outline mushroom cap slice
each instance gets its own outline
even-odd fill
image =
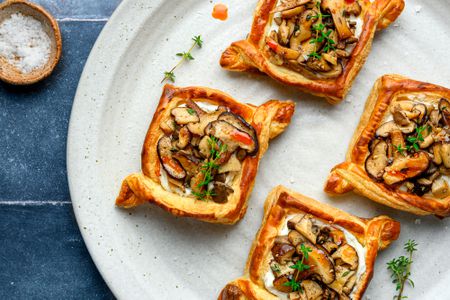
[[[398,128],[397,124],[393,121],[389,121],[384,123],[376,130],[376,131],[375,135],[378,137],[388,137],[392,131],[398,129]]]
[[[212,198],[214,202],[219,203],[223,203],[227,202],[228,198],[229,195],[235,191],[230,187],[224,183],[215,181],[213,184],[213,193],[214,191]]]
[[[297,231],[295,230],[291,230],[288,235],[288,239],[291,244],[295,246],[306,241],[305,237]]]
[[[184,149],[190,142],[191,138],[191,134],[187,127],[185,126],[179,130],[178,136],[178,140],[176,144],[177,148],[182,149]]]
[[[255,143],[255,147],[253,151],[247,154],[251,155],[255,155],[258,151],[259,149],[259,145],[257,136],[256,131],[253,126],[252,126],[244,119],[242,117],[231,112],[223,112],[218,118],[218,120],[222,120],[227,122],[231,124],[238,129],[247,133],[251,136]]]
[[[431,189],[433,196],[434,196],[441,199],[448,197],[450,194],[450,190],[448,182],[445,179],[441,178],[440,178],[435,180],[434,181],[431,188]]]
[[[291,260],[293,255],[295,252],[296,248],[290,244],[286,243],[275,243],[271,250],[273,256],[276,261],[281,264],[284,265],[289,261]]]
[[[333,21],[340,38],[341,39],[345,39],[349,38],[353,36],[353,34],[344,16],[344,9],[345,5],[344,0],[321,0],[321,6],[323,10],[329,10],[332,15]]]
[[[410,157],[401,157],[397,159],[389,166],[385,168],[385,172],[383,175],[384,182],[389,185],[390,185],[406,180],[406,179],[415,177],[427,170],[430,162],[428,155],[424,152],[419,152]]]
[[[365,167],[367,174],[377,180],[381,180],[388,164],[388,160],[387,153],[388,146],[386,142],[382,140],[378,140],[373,149],[371,153],[367,158],[365,162]]]
[[[335,280],[328,286],[340,294],[342,294],[343,290],[346,285],[352,278],[355,274],[356,273],[355,271],[351,271],[344,267],[340,266],[336,266],[336,271]]]
[[[358,266],[358,254],[354,248],[348,244],[344,244],[344,245],[338,248],[332,255],[332,257],[337,265],[341,265],[343,264],[348,265],[350,270],[356,270]]]
[[[208,124],[208,125],[205,129],[205,134],[207,135],[214,136],[220,140],[227,145],[227,151],[232,152],[239,147],[246,150],[250,153],[254,152],[257,146],[257,141],[255,141],[251,135],[246,132],[240,130],[231,124],[225,121],[221,120],[217,120]]]
[[[186,171],[189,176],[194,176],[199,170],[201,162],[199,159],[194,156],[184,152],[180,151],[177,152],[173,154],[172,153],[172,158],[176,160],[181,164],[182,168]]]
[[[319,233],[318,227],[313,224],[312,216],[310,215],[306,215],[295,224],[295,229],[305,237],[311,242],[315,245],[317,241],[317,237]]]
[[[164,136],[159,139],[157,146],[157,150],[160,161],[164,169],[168,175],[176,179],[184,179],[186,176],[186,172],[178,161],[172,158],[172,143],[170,137]]]
[[[445,126],[450,126],[450,104],[449,100],[445,99],[446,98],[441,98],[439,102],[438,106],[440,113],[442,116],[442,120]]]
[[[290,281],[290,275],[284,274],[286,275],[284,275],[277,277],[273,280],[273,284],[274,288],[280,291],[285,293],[289,293],[292,291],[292,287],[286,284]]]
[[[171,115],[175,118],[175,122],[178,124],[183,125],[190,123],[194,123],[199,122],[199,117],[195,111],[195,110],[191,109],[187,107],[176,107],[171,110]]]
[[[321,279],[327,285],[331,283],[335,280],[335,272],[333,262],[325,250],[320,247],[309,242],[304,242],[296,247],[297,253],[301,253],[301,245],[303,245],[313,251],[309,252],[308,259],[305,260],[305,264],[311,266],[307,273],[312,273],[318,275]]]

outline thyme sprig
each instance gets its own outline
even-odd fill
[[[201,192],[193,192],[193,196],[194,194],[198,200],[203,200],[210,197],[215,195],[213,190],[208,190],[209,183],[213,181],[213,172],[219,168],[219,164],[216,162],[221,158],[222,154],[226,152],[227,148],[227,144],[221,143],[216,137],[212,136],[208,138],[208,142],[210,146],[210,158],[202,165],[200,169],[204,176],[203,180],[196,186]]]
[[[419,151],[420,149],[419,143],[424,141],[423,132],[430,126],[418,126],[420,127],[416,127],[414,136],[410,136],[406,138],[406,144],[407,142],[406,149],[409,151]]]
[[[197,47],[201,48],[203,44],[203,40],[202,40],[200,35],[192,37],[193,43],[192,45],[187,52],[180,52],[175,55],[182,57],[181,58],[181,59],[170,71],[166,71],[164,72],[164,76],[161,82],[162,83],[167,80],[168,81],[175,82],[175,77],[176,77],[174,72],[176,68],[177,68],[185,61],[195,60],[191,53],[193,49],[197,46]]]
[[[310,43],[315,45],[315,50],[307,56],[311,58],[321,59],[321,54],[318,53],[317,45],[323,42],[326,42],[322,50],[323,52],[327,53],[331,50],[336,50],[335,46],[336,42],[328,36],[331,36],[332,30],[325,31],[326,27],[322,21],[322,17],[327,17],[331,15],[326,15],[322,14],[320,10],[320,6],[321,2],[317,0],[316,5],[319,12],[314,16],[310,16],[313,18],[317,18],[320,22],[320,23],[312,25],[312,28],[315,32],[315,38],[311,39]]]
[[[309,257],[309,252],[312,252],[312,249],[308,247],[303,244],[301,244],[301,248],[302,256],[301,260],[297,261],[294,265],[290,266],[290,268],[298,270],[293,278],[292,278],[287,282],[282,285],[291,287],[292,291],[298,291],[302,292],[301,283],[298,279],[299,274],[303,271],[310,269],[310,266],[304,263]]]
[[[396,285],[396,290],[399,293],[392,298],[395,300],[399,300],[407,298],[407,296],[403,296],[404,286],[405,288],[405,283],[409,283],[414,289],[414,282],[410,278],[411,273],[412,257],[413,253],[417,250],[417,243],[413,240],[409,240],[405,243],[404,248],[408,254],[406,258],[406,256],[402,256],[393,259],[387,263],[387,268],[391,273],[392,282]]]

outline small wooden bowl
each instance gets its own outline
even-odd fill
[[[51,74],[58,62],[61,56],[62,42],[60,30],[57,21],[42,7],[24,0],[8,0],[1,4],[0,5],[0,23],[11,16],[12,14],[20,12],[21,14],[30,16],[41,22],[45,31],[48,35],[51,42],[50,55],[46,64],[42,67],[34,70],[28,73],[23,73],[14,66],[8,63],[8,62],[5,58],[0,56],[0,80],[4,81],[10,84],[17,85],[27,85],[35,83],[45,78]]]

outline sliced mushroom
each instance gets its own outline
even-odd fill
[[[387,149],[387,144],[384,140],[379,140],[375,145],[373,150],[366,160],[365,164],[365,168],[368,175],[376,179],[376,180],[380,180],[383,176],[386,168],[388,164]]]
[[[171,118],[167,119],[167,120],[160,123],[160,127],[163,132],[167,135],[168,135],[172,134],[175,130],[175,123],[173,119]]]
[[[441,98],[438,105],[440,113],[442,116],[442,120],[445,126],[450,126],[450,103],[447,99],[443,98]]]
[[[179,131],[178,138],[177,144],[176,142],[176,147],[180,149],[184,149],[190,142],[191,138],[191,134],[187,127],[183,126]]]
[[[199,122],[199,117],[194,109],[192,109],[188,107],[176,107],[171,110],[171,115],[175,118],[175,122],[181,125],[184,125],[190,123],[194,123]]]
[[[274,274],[275,277],[278,277],[284,275],[292,275],[295,269],[291,268],[294,264],[294,262],[293,261],[289,261],[287,264],[283,265],[279,264],[277,261],[273,260],[271,260],[270,264],[269,264],[273,274]]]
[[[422,122],[425,118],[427,115],[427,110],[428,112],[426,105],[422,103],[420,103],[414,105],[412,111],[413,114],[417,114],[417,117],[415,117],[419,123],[423,123]]]
[[[284,265],[289,261],[291,260],[293,255],[295,252],[295,247],[290,244],[286,243],[277,243],[272,247],[271,251],[273,256],[276,261],[282,265]]]
[[[376,131],[375,135],[378,137],[388,137],[393,130],[398,129],[398,127],[394,121],[390,121],[383,123]]]
[[[287,221],[287,227],[292,230],[296,229],[295,228],[295,225],[303,219],[306,215],[304,214],[298,214],[296,215]]]
[[[298,21],[299,31],[299,41],[300,43],[305,41],[311,38],[312,34],[311,27],[314,21],[314,17],[316,16],[316,12],[313,10],[306,10],[305,13],[304,11]]]
[[[328,255],[325,250],[317,247],[321,246],[316,246],[311,243],[307,242],[301,244],[297,246],[297,253],[301,254],[301,245],[303,245],[313,251],[309,252],[308,259],[305,260],[306,264],[310,266],[310,268],[308,271],[319,276],[323,282],[327,285],[331,283],[335,280],[335,272],[332,260]]]
[[[319,235],[319,228],[313,222],[312,216],[310,215],[305,215],[303,218],[298,221],[295,225],[295,229],[305,237],[311,242],[314,244],[316,244],[318,233]]]
[[[314,71],[321,72],[327,72],[331,70],[331,68],[330,66],[324,58],[323,56],[319,59],[315,59],[317,58],[311,59],[310,58],[307,62],[307,67]]]
[[[280,43],[282,45],[287,45],[290,37],[290,29],[288,25],[288,20],[284,19],[278,29],[278,43]]]
[[[178,151],[172,155],[173,159],[177,160],[178,161],[189,176],[193,176],[198,173],[201,162],[200,160],[193,156],[185,153],[181,151]]]
[[[427,133],[423,134],[424,139],[423,141],[419,141],[419,146],[421,149],[425,149],[429,147],[434,143],[434,139],[432,135],[433,134]]]
[[[430,120],[433,125],[436,126],[438,125],[441,118],[441,116],[439,112],[440,111],[435,109],[430,112]]]
[[[351,271],[344,267],[340,266],[336,266],[336,274],[335,281],[334,281],[328,286],[340,294],[344,293],[343,292],[344,287],[349,280],[355,275],[355,271]]]
[[[288,239],[291,244],[295,246],[296,246],[301,243],[306,241],[306,240],[303,235],[299,233],[299,232],[295,230],[291,230],[288,235]]]
[[[205,129],[205,134],[207,135],[214,136],[220,140],[227,145],[227,151],[232,152],[236,150],[239,147],[246,150],[250,153],[254,152],[257,146],[257,143],[251,135],[246,132],[240,130],[231,124],[225,121],[221,120],[217,120],[210,123]]]
[[[322,299],[323,291],[322,287],[316,282],[311,280],[303,280],[301,283],[302,291],[304,291],[299,294],[301,294],[304,292],[304,299],[300,298],[300,299],[311,300],[315,300]]]
[[[157,146],[158,154],[161,163],[164,169],[168,174],[170,176],[176,179],[184,179],[186,176],[186,172],[178,161],[172,158],[172,143],[170,137],[164,135],[158,142]]]
[[[196,123],[191,123],[187,124],[187,126],[190,132],[196,135],[202,136],[204,135],[204,131],[207,125],[212,122],[216,120],[223,111],[221,110],[216,110],[216,111],[209,113],[203,113],[200,117],[200,121]]]
[[[321,6],[324,11],[328,10],[332,15],[333,20],[337,31],[339,35],[340,39],[346,39],[353,36],[353,34],[350,28],[344,15],[344,0],[321,0]]]
[[[350,273],[347,274],[345,273],[342,274],[350,277],[345,284],[342,290],[345,294],[349,295],[353,289],[356,283],[356,274],[353,274],[353,275]]]
[[[286,19],[291,18],[300,14],[306,10],[305,6],[299,6],[286,10],[282,11],[281,13],[281,17]]]
[[[331,254],[338,249],[338,245],[333,242],[326,242],[322,244],[322,246],[327,252]]]
[[[439,178],[434,181],[431,188],[432,194],[436,197],[441,199],[444,198],[448,197],[450,194],[450,189],[448,184],[446,180],[442,178]]]
[[[358,266],[358,255],[356,251],[353,247],[348,244],[344,244],[344,245],[338,248],[337,251],[332,254],[332,258],[334,259],[336,265],[344,265],[348,266],[350,270],[356,270]]]
[[[266,37],[266,43],[272,51],[286,59],[291,60],[289,59],[295,60],[300,56],[300,52],[283,46],[278,43],[269,37]]]
[[[220,174],[230,172],[239,172],[241,169],[241,163],[237,158],[235,153],[233,153],[228,161],[224,164],[219,167],[218,172]]]
[[[442,162],[446,168],[450,168],[450,144],[448,143],[442,143],[440,147],[440,154],[442,161]]]
[[[245,132],[249,134],[253,139],[255,142],[255,148],[253,152],[247,154],[252,155],[254,155],[257,151],[258,153],[259,145],[257,135],[255,129],[240,116],[232,113],[230,112],[224,112],[219,116],[218,120],[222,120],[227,122],[229,123],[240,130]]]
[[[442,163],[441,150],[442,144],[440,143],[435,143],[432,148],[433,158],[433,162],[438,165],[440,165]]]
[[[401,127],[408,126],[411,122],[406,115],[406,113],[402,110],[401,110],[399,106],[396,106],[393,113],[393,118],[395,123]]]
[[[288,275],[284,275],[277,277],[274,279],[273,284],[274,288],[278,290],[279,291],[286,293],[290,293],[292,291],[292,287],[288,285],[288,283],[290,280],[290,276]]]
[[[359,16],[361,12],[361,7],[358,1],[345,1],[344,11],[349,15]]]
[[[234,191],[231,187],[226,184],[221,182],[215,181],[213,184],[213,193],[212,200],[215,202],[219,203],[223,203],[227,202],[228,198],[228,196],[234,192]]]
[[[395,159],[402,156],[404,155],[397,149],[404,149],[405,147],[405,141],[403,135],[401,131],[397,129],[395,129],[390,133],[391,141],[392,145],[396,147],[393,152],[394,152],[393,155]]]
[[[190,186],[192,190],[193,193],[200,193],[205,190],[206,187],[203,185],[201,184],[204,182],[205,176],[203,172],[199,172],[193,176],[190,181]]]
[[[383,178],[386,184],[390,185],[406,180],[406,179],[415,177],[419,175],[428,169],[429,164],[429,160],[428,155],[424,152],[414,153],[414,156],[410,157],[402,157],[395,160],[390,166],[386,167],[385,172],[383,175]]]
[[[337,65],[337,59],[338,59],[337,55],[335,51],[332,51],[328,53],[323,53],[322,56],[327,62],[333,65]]]

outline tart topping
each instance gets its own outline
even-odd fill
[[[346,236],[350,234],[336,227],[327,225],[308,214],[300,214],[292,217],[287,223],[287,235],[280,235],[275,238],[269,259],[270,269],[266,275],[265,283],[267,288],[282,299],[298,299],[302,300],[331,299],[335,300],[342,299],[350,299],[353,290],[359,278],[365,270],[364,259],[364,252],[358,252],[353,245],[358,244],[359,249],[363,249],[353,236],[349,240]]]
[[[440,199],[450,196],[450,192],[447,175],[450,174],[450,110],[450,102],[444,98],[436,98],[415,100],[411,97],[399,97],[397,101],[392,103],[389,111],[390,113],[385,122],[378,127],[375,133],[375,139],[370,143],[368,156],[365,163],[365,167],[367,174],[376,180],[385,183],[389,188],[401,190],[421,196],[428,194]]]
[[[188,99],[185,104],[172,109],[169,117],[161,122],[160,127],[164,134],[158,142],[157,151],[162,166],[168,176],[165,188],[174,192],[187,196],[191,194],[200,200],[212,200],[218,203],[227,203],[228,196],[234,192],[233,187],[234,178],[242,167],[242,163],[247,156],[252,156],[257,154],[259,147],[256,130],[240,116],[233,113],[227,107],[219,106],[214,110],[207,110],[194,101]]]
[[[289,68],[309,78],[316,79],[336,78],[342,73],[343,68],[351,54],[354,44],[358,42],[362,8],[357,0],[350,1],[346,0],[282,0],[278,6],[272,11],[273,15],[274,28],[266,38],[266,55],[273,64]]]

